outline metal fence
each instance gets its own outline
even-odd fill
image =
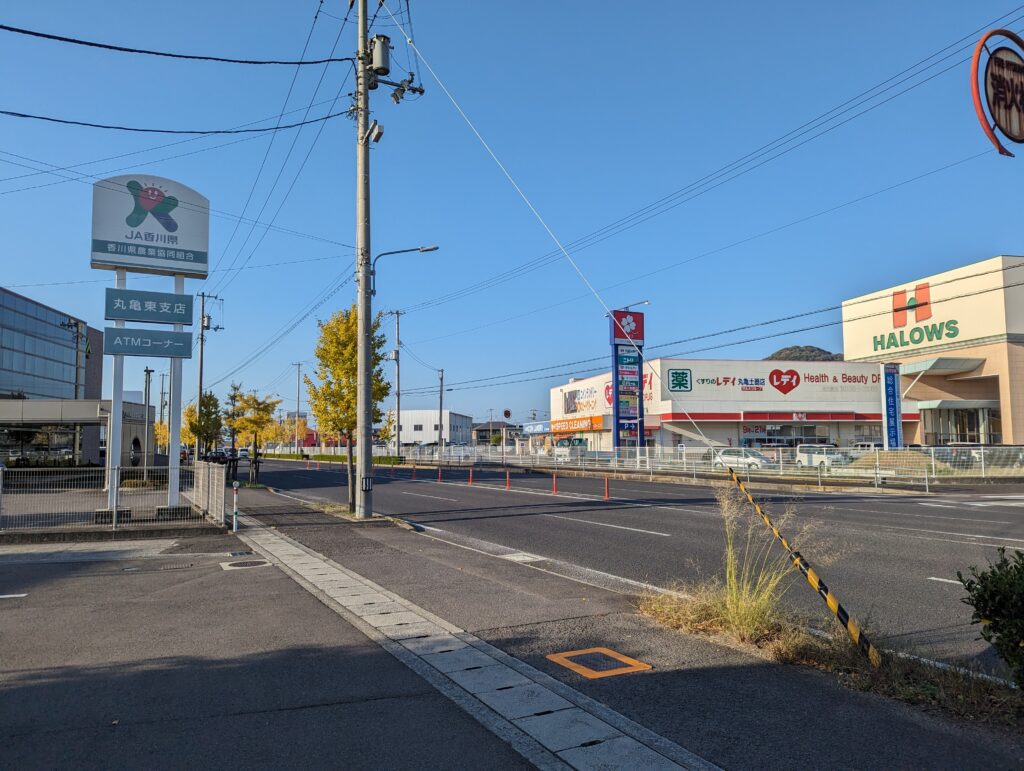
[[[956,446],[903,448],[896,450],[827,447],[820,445],[802,445],[795,448],[774,448],[754,449],[681,445],[675,448],[645,448],[614,451],[591,451],[581,447],[550,448],[544,452],[517,452],[516,448],[451,446],[443,449],[442,462],[448,464],[502,463],[513,466],[561,468],[601,471],[628,471],[685,475],[724,476],[729,467],[750,478],[795,478],[802,481],[849,480],[878,485],[890,481],[904,481],[927,485],[937,480],[975,478],[1024,482],[1024,446]],[[403,454],[407,461],[437,463],[437,447],[407,449]]]
[[[193,466],[179,468],[177,475],[177,499],[174,503],[168,487],[173,475],[167,467],[142,467],[33,469],[0,469],[0,530],[35,529],[71,529],[108,525],[113,528],[125,528],[174,521],[212,521],[223,525],[225,510],[225,466],[201,461]]]

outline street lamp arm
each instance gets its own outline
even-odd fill
[[[376,263],[381,257],[398,254],[402,254],[416,252],[431,252],[436,251],[440,248],[436,245],[429,246],[421,246],[413,248],[389,251],[383,252],[374,257],[371,263],[370,273],[371,279],[371,294],[376,295],[375,286]]]

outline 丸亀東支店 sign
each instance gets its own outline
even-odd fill
[[[145,356],[173,358],[192,358],[192,333],[138,328],[109,328],[104,329],[103,354],[109,355]]]
[[[190,325],[193,323],[193,299],[191,295],[112,288],[106,288],[104,319]]]

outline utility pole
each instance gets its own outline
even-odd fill
[[[356,516],[360,519],[372,518],[372,449],[371,338],[372,332],[370,232],[370,179],[368,122],[369,110],[369,64],[370,54],[367,37],[367,0],[356,0],[358,7],[358,40],[356,68],[355,106],[356,118],[356,247],[358,291],[357,308],[358,347],[357,354],[357,465]]]
[[[160,392],[159,415],[159,422],[164,424],[165,394],[165,379],[168,373],[160,373]]]
[[[145,427],[144,432],[144,451],[143,458],[144,480],[148,479],[149,453],[150,420],[149,416],[150,402],[151,375],[156,371],[147,366],[144,370],[144,423]]]
[[[405,312],[398,310],[389,312],[395,317],[395,347],[392,355],[396,368],[395,382],[396,386],[396,404],[395,408],[396,414],[395,425],[396,447],[396,454],[400,459],[402,454],[401,445],[401,403],[400,396],[401,392],[400,383],[400,317]]]
[[[299,455],[299,417],[300,395],[301,362],[292,363],[297,367],[296,384],[296,408],[294,424],[295,438],[295,454]]]
[[[200,435],[202,424],[203,369],[204,355],[205,331],[209,330],[215,331],[223,328],[219,326],[211,328],[211,319],[205,312],[205,302],[207,298],[219,299],[219,297],[200,292],[201,306],[199,333],[198,389],[196,417],[197,423],[196,442],[195,457],[196,462],[200,459],[201,440]]]
[[[444,369],[439,369],[439,411],[438,434],[438,462],[440,465],[441,459],[441,455],[443,443],[443,423],[444,381]]]

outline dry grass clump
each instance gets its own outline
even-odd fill
[[[807,622],[787,612],[780,604],[788,587],[801,575],[789,562],[781,546],[776,547],[770,532],[740,497],[726,490],[718,494],[725,536],[723,559],[724,578],[684,587],[674,594],[651,594],[640,599],[639,611],[665,626],[692,633],[724,636],[736,642],[753,646],[780,663],[804,665],[835,674],[843,685],[940,711],[963,720],[1020,731],[1024,728],[1024,692],[965,669],[936,667],[912,656],[889,652],[883,654],[881,667],[874,669],[837,625],[831,633],[809,632]],[[806,540],[808,529],[799,530],[794,539]],[[781,527],[790,517],[785,516],[776,523]]]

